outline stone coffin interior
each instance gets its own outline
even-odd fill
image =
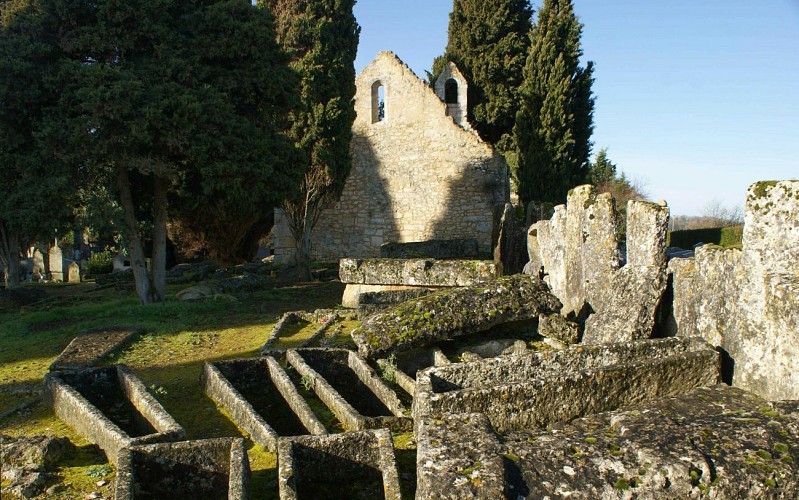
[[[246,498],[249,481],[249,467],[241,438],[222,438],[182,442],[132,446],[120,454],[119,469],[116,499],[157,499],[174,498],[220,500],[231,498]]]
[[[259,359],[238,360],[214,363],[216,367],[234,388],[254,409],[279,436],[293,436],[310,434],[308,430],[289,405],[273,381],[265,358]]]
[[[390,498],[399,498],[399,483],[391,443],[391,435],[386,429],[322,436],[307,436],[281,439],[280,447],[281,473],[281,498],[315,499],[320,498],[340,498],[368,500]]]
[[[159,432],[140,411],[127,395],[118,371],[114,365],[106,368],[59,373],[58,377],[66,384],[74,389],[113,423],[129,436],[134,438],[155,434]]]
[[[619,344],[609,344],[598,346],[577,346],[566,350],[535,352],[527,356],[502,357],[492,358],[479,363],[459,363],[448,366],[438,367],[429,374],[431,390],[435,393],[445,393],[467,389],[476,389],[508,384],[517,384],[529,382],[533,379],[543,379],[568,373],[574,373],[639,362],[656,360],[709,348],[700,338],[672,338],[649,342],[649,341]]]
[[[368,417],[394,417],[393,413],[374,393],[367,385],[362,382],[358,375],[348,364],[349,351],[343,350],[326,350],[309,349],[297,351],[307,365],[320,375],[357,411],[362,415]]]

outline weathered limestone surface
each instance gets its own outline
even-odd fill
[[[528,498],[560,497],[579,498],[700,498],[795,498],[799,487],[799,436],[789,422],[799,416],[799,403],[792,401],[778,406],[770,404],[751,394],[725,385],[701,388],[692,393],[584,418],[546,430],[508,434],[502,440],[502,447],[513,457],[526,487]]]
[[[359,316],[363,318],[375,312],[395,306],[400,303],[420,298],[433,292],[433,289],[420,287],[410,287],[406,289],[394,290],[382,290],[366,291],[362,292],[357,295],[356,304]],[[375,285],[348,285],[347,288],[351,286],[358,287],[380,287]],[[347,307],[344,300],[342,300],[342,306]],[[346,296],[346,287],[345,289],[345,298]]]
[[[321,436],[304,436],[280,439],[278,446],[279,451],[278,480],[281,500],[292,500],[306,498],[342,498],[365,499],[384,498],[388,500],[397,500],[401,498],[399,478],[394,457],[392,438],[388,430],[380,429]]]
[[[57,438],[46,436],[21,437],[17,438],[0,434],[0,476],[4,485],[0,493],[2,497],[9,496],[13,498],[33,498],[43,493],[48,483],[54,477],[50,472],[51,468],[69,451],[74,447],[67,437]]]
[[[501,265],[493,261],[473,260],[398,259],[361,259],[345,258],[340,260],[339,269],[340,278],[343,283],[354,284],[389,285],[422,286],[440,286],[444,287],[467,286],[484,282],[501,275]]]
[[[115,365],[110,367],[89,369],[72,372],[49,373],[45,377],[45,400],[53,409],[57,416],[103,450],[111,462],[116,462],[119,454],[123,448],[136,444],[178,440],[185,436],[185,431],[147,391],[143,383],[125,365]],[[130,406],[130,411],[120,412],[120,407]],[[101,409],[98,405],[106,407]]]
[[[757,182],[749,188],[746,200],[742,250],[725,250],[711,246],[698,247],[694,259],[674,259],[670,265],[674,283],[674,317],[679,335],[699,335],[728,352],[734,365],[733,384],[769,399],[799,399],[799,181]]]
[[[366,319],[360,328],[351,333],[363,357],[378,357],[389,351],[402,351],[447,339],[482,332],[504,323],[534,319],[541,315],[551,314],[560,311],[561,304],[550,292],[546,284],[541,280],[524,275],[513,275],[475,286],[437,292],[402,304],[385,312],[376,314]]]
[[[485,415],[478,413],[465,414],[431,415],[422,419],[418,426],[417,443],[417,485],[416,498],[462,499],[467,498],[505,498],[505,470],[502,458],[503,449],[492,427]]]
[[[136,498],[226,498],[232,500],[245,500],[249,497],[250,475],[249,463],[243,438],[218,438],[211,439],[142,445],[135,445],[122,450],[117,467],[115,500],[132,500]]]
[[[346,308],[358,309],[361,305],[371,301],[364,296],[376,297],[381,294],[388,293],[396,293],[400,294],[406,292],[410,295],[420,294],[424,294],[430,291],[430,288],[425,287],[398,285],[377,285],[355,284],[350,283],[346,285],[345,289],[342,296],[342,306]],[[380,301],[372,301],[378,303]]]
[[[698,338],[671,338],[595,346],[576,346],[560,351],[548,351],[494,358],[468,363],[459,363],[427,369],[418,374],[413,409],[415,421],[436,413],[485,413],[496,429],[502,431],[538,427],[659,397],[683,394],[701,386],[716,384],[719,380],[718,354],[709,344]]]
[[[80,267],[78,263],[72,260],[67,267],[67,272],[66,281],[69,283],[80,283],[81,281],[80,271]]]
[[[417,456],[420,498],[434,498],[448,491],[457,491],[456,498],[539,498],[618,499],[641,498],[795,498],[799,487],[799,402],[769,403],[749,393],[722,384],[677,396],[651,401],[554,425],[547,429],[525,428],[497,436],[481,414],[440,414],[424,419],[420,425]],[[493,479],[504,470],[504,488]]]
[[[566,206],[557,206],[551,219],[533,224],[528,232],[528,248],[530,263],[526,268],[529,274],[536,275],[542,267],[553,292],[564,304],[563,314],[584,318],[592,312],[585,325],[583,343],[619,342],[650,338],[655,320],[655,311],[667,284],[665,248],[669,214],[668,209],[664,206],[642,201],[629,201],[627,208],[627,262],[620,270],[615,229],[614,201],[607,193],[596,195],[592,186],[578,186],[570,192]]]
[[[480,252],[491,253],[495,207],[504,205],[509,195],[507,167],[502,156],[475,134],[457,125],[447,113],[447,107],[428,86],[391,52],[382,52],[357,76],[355,101],[356,117],[351,145],[352,167],[340,200],[322,215],[313,233],[312,256],[319,260],[336,260],[342,257],[378,257],[381,244],[392,242],[411,242],[435,239],[477,239]],[[293,242],[283,214],[277,210],[275,221],[275,252],[277,261],[293,254]],[[384,90],[385,118],[377,121],[378,88],[381,84]]]

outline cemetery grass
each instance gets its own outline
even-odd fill
[[[98,492],[105,498],[113,497],[115,471],[99,449],[73,431],[40,402],[43,377],[53,361],[77,334],[89,329],[124,327],[142,330],[141,334],[128,345],[105,360],[104,364],[125,363],[143,381],[150,391],[186,431],[188,439],[245,435],[232,422],[226,413],[204,394],[198,381],[202,362],[234,358],[256,357],[275,324],[284,312],[337,307],[344,287],[338,282],[322,282],[268,289],[196,302],[180,302],[174,296],[181,287],[170,287],[164,303],[141,306],[131,290],[121,291],[114,289],[97,290],[93,284],[69,285],[47,285],[52,299],[18,311],[0,313],[0,433],[15,436],[51,435],[68,437],[77,448],[58,463],[53,484],[59,484],[51,498],[83,498],[87,493]],[[252,498],[277,498],[276,456],[247,440],[248,453],[252,472]],[[312,325],[291,335],[289,345],[274,344],[275,349],[292,348],[319,325]],[[329,341],[333,344],[347,344],[353,322],[349,322]]]

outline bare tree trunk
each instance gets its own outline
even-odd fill
[[[165,300],[166,292],[165,286],[166,270],[166,242],[167,232],[166,228],[167,220],[167,181],[163,178],[159,176],[154,176],[154,185],[153,214],[152,262],[151,263],[153,302],[159,302]]]
[[[125,238],[130,255],[137,294],[142,304],[152,303],[152,298],[150,292],[150,283],[147,272],[144,253],[140,236],[138,232],[135,211],[127,169],[121,166],[117,166],[117,180],[124,217],[126,231]]]
[[[305,198],[298,203],[285,202],[283,206],[288,219],[291,232],[295,239],[296,263],[296,274],[299,279],[311,280],[310,260],[311,240],[312,232],[322,212],[331,197],[327,191],[331,181],[324,170],[311,168],[306,173],[301,188]]]
[[[0,260],[5,268],[5,274],[4,281],[6,289],[12,289],[20,286],[19,244],[19,238],[16,232],[8,228],[5,222],[0,221]]]

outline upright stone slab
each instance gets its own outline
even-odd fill
[[[78,263],[74,261],[71,261],[68,266],[67,271],[67,282],[72,283],[81,283],[80,271],[80,267]]]
[[[620,342],[651,337],[655,319],[655,312],[666,285],[666,270],[665,245],[669,213],[665,206],[641,201],[629,201],[627,208],[627,263],[620,270],[615,231],[616,222],[614,201],[608,193],[597,195],[592,186],[580,186],[570,191],[566,206],[557,206],[550,221],[539,221],[528,230],[528,250],[532,264],[527,267],[527,272],[535,275],[542,266],[546,281],[564,305],[562,313],[588,319],[583,338],[585,343]]]
[[[34,249],[32,259],[32,274],[40,276],[46,276],[46,269],[43,255],[38,248]]]
[[[48,258],[48,262],[50,273],[50,279],[54,281],[64,281],[63,264],[63,255],[60,247],[56,244],[49,249]]]
[[[799,181],[759,182],[749,187],[746,200],[742,250],[727,250],[708,245],[698,248],[694,259],[671,261],[670,270],[673,274],[674,288],[673,313],[678,335],[700,335],[724,350],[728,357],[727,366],[735,386],[747,389],[769,399],[799,399]]]

